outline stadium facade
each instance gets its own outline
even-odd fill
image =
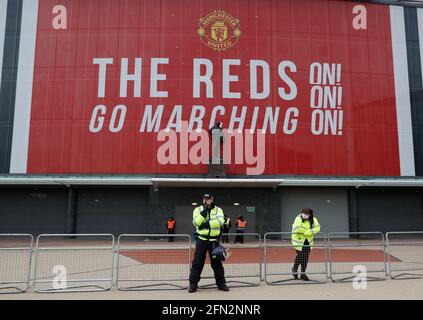
[[[204,192],[214,193],[217,202],[232,219],[241,214],[247,218],[249,232],[289,231],[294,217],[303,206],[313,208],[325,231],[423,231],[423,5],[417,1],[396,1],[266,0],[243,1],[187,0],[88,1],[68,0],[0,0],[0,233],[162,233],[168,216],[175,216],[177,233],[192,233],[192,211]],[[209,143],[208,131],[218,120],[228,134],[241,131],[241,138],[225,138],[221,148],[233,151],[225,164],[209,164],[210,156],[202,154],[199,142]]]

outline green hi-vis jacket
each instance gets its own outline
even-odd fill
[[[196,228],[196,232],[199,238],[202,240],[216,241],[220,236],[222,226],[224,222],[224,217],[223,210],[219,207],[215,206],[205,218],[199,213],[203,210],[203,206],[199,206],[194,209],[193,214],[193,223]],[[209,221],[210,225],[210,229],[198,229],[205,221]]]
[[[312,229],[310,226],[310,220],[302,220],[301,214],[296,217],[292,226],[292,231],[291,240],[292,244],[297,251],[302,251],[302,248],[305,241],[307,239],[310,245],[310,248],[312,248],[314,235],[318,234],[320,231],[320,225],[316,217],[314,217],[314,224]]]

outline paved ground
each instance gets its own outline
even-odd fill
[[[214,299],[221,300],[225,299],[244,300],[259,300],[263,299],[270,300],[303,299],[416,299],[420,300],[423,299],[423,279],[417,280],[398,280],[372,281],[367,283],[367,289],[363,290],[355,290],[351,283],[335,283],[304,285],[294,285],[270,286],[263,283],[259,287],[239,288],[234,288],[229,292],[222,292],[215,289],[201,289],[192,295],[185,290],[181,291],[160,291],[122,292],[115,289],[106,292],[74,293],[43,294],[39,294],[31,292],[20,294],[16,294],[0,295],[0,300],[7,299],[32,299],[87,299],[94,300],[111,299],[115,300],[120,299],[130,300],[134,299],[149,300],[189,300],[198,299],[209,300]]]

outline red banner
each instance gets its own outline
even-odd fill
[[[238,146],[234,144],[232,158],[237,154],[241,160],[228,159],[228,174],[247,174],[246,169],[264,163],[262,174],[353,175],[371,175],[394,176],[400,174],[389,6],[366,4],[366,28],[357,28],[354,24],[358,14],[354,2],[321,0],[185,1],[116,0],[110,1],[40,0],[38,23],[27,171],[33,173],[124,173],[207,174],[207,163],[191,160],[198,138],[189,136],[202,129],[204,133],[218,121],[224,130],[243,133]],[[66,8],[66,28],[54,28],[52,9],[59,4]],[[172,137],[176,139],[172,144],[177,150],[161,149]],[[159,156],[170,157],[165,163]],[[226,139],[224,144],[229,144],[233,139]]]

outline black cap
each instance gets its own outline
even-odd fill
[[[203,198],[213,198],[213,195],[210,193],[205,193],[203,196]]]

